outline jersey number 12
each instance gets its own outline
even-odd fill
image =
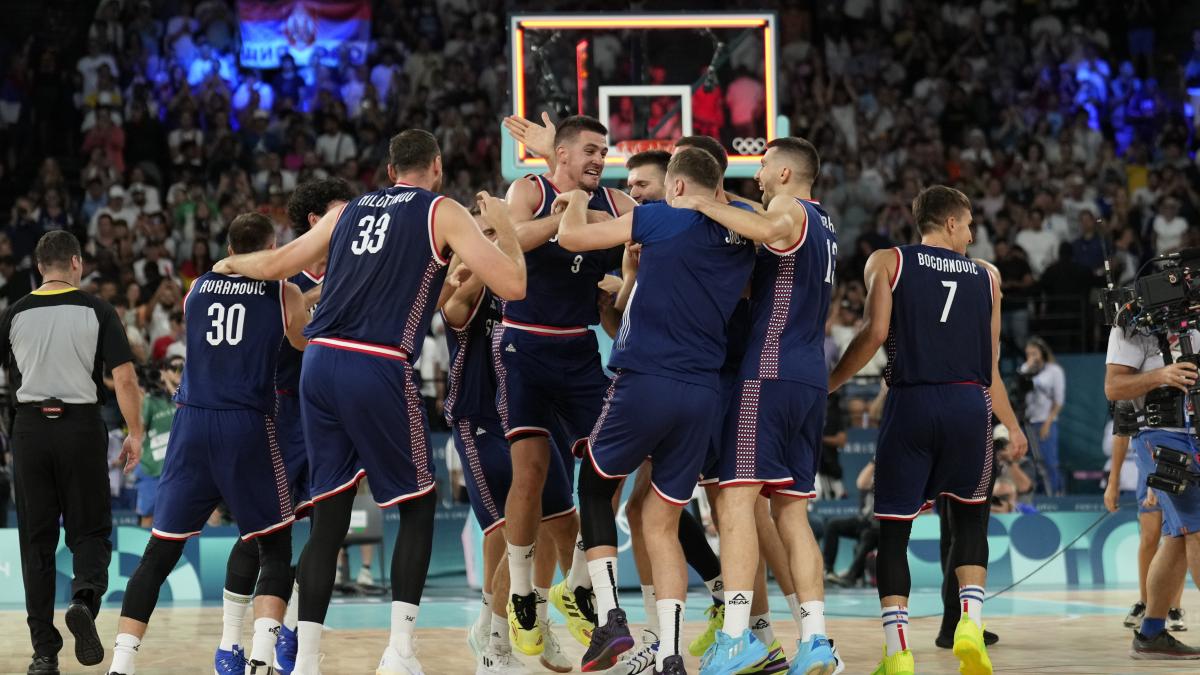
[[[830,284],[834,283],[836,270],[837,243],[827,240],[827,251],[828,255],[826,275],[824,281]]]

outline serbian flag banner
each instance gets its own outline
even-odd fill
[[[347,50],[351,64],[359,65],[365,62],[370,34],[371,8],[369,0],[239,0],[237,4],[242,44],[240,62],[246,68],[278,68],[283,54],[290,54],[300,67],[316,62],[336,66],[339,50]]]

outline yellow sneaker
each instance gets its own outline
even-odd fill
[[[910,650],[905,650],[890,655],[886,655],[886,645],[883,650],[885,656],[871,675],[915,675],[915,665],[914,658]]]
[[[707,624],[704,632],[692,641],[689,646],[689,653],[695,657],[701,657],[714,642],[716,632],[722,628],[725,614],[725,604],[712,604],[706,611]]]
[[[983,629],[968,617],[964,615],[955,630],[953,648],[953,652],[960,662],[960,674],[965,675],[992,675],[993,667],[987,652],[983,635]]]
[[[510,631],[510,640],[513,647],[525,655],[534,656],[542,654],[544,650],[543,638],[536,614],[536,596],[533,592],[525,596],[512,595],[507,605],[507,615]]]
[[[590,646],[592,633],[596,625],[588,618],[584,608],[580,606],[579,600],[574,593],[567,588],[567,581],[564,579],[550,588],[549,597],[552,604],[564,618],[569,632],[580,644],[586,647]]]

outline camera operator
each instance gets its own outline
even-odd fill
[[[1165,625],[1173,593],[1191,560],[1193,578],[1200,578],[1200,489],[1193,487],[1178,495],[1159,493],[1165,539],[1154,556],[1148,571],[1145,617],[1139,630],[1134,633],[1131,656],[1136,659],[1200,659],[1200,649],[1183,644],[1167,631]],[[1134,400],[1137,410],[1145,409],[1145,395],[1160,388],[1175,388],[1184,392],[1197,382],[1197,366],[1187,362],[1174,362],[1166,366],[1158,338],[1135,333],[1128,336],[1123,328],[1116,326],[1111,330],[1106,361],[1105,393],[1108,400]],[[1137,453],[1152,462],[1155,446],[1163,446],[1192,455],[1192,443],[1183,425],[1183,404],[1180,396],[1175,415],[1177,426],[1151,428],[1143,422],[1131,443]],[[1195,342],[1200,335],[1193,331],[1189,334]]]
[[[1019,368],[1020,374],[1029,379],[1031,385],[1025,395],[1026,418],[1035,433],[1029,433],[1028,437],[1038,439],[1032,445],[1037,459],[1041,464],[1042,487],[1047,495],[1063,495],[1064,485],[1059,465],[1058,430],[1057,419],[1065,399],[1065,375],[1063,369],[1056,363],[1053,352],[1045,341],[1038,337],[1032,337],[1025,346],[1026,360]]]

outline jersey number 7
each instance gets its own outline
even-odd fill
[[[942,281],[941,284],[945,287],[949,289],[948,295],[941,315],[940,322],[945,323],[954,300],[958,283],[957,281]]]

